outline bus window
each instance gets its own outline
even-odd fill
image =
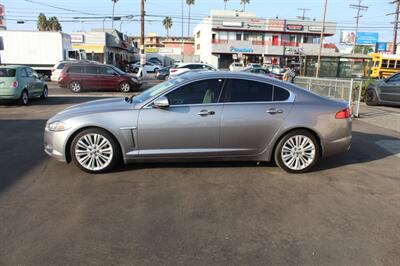
[[[388,62],[390,60],[386,59],[383,59],[382,62],[382,66],[380,67],[384,68],[387,68]]]
[[[374,67],[378,68],[379,66],[380,61],[374,61],[373,67]]]
[[[389,60],[388,68],[392,69],[396,68],[395,67],[396,60]]]

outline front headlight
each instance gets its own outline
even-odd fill
[[[46,126],[46,128],[50,131],[64,131],[70,128],[67,124],[61,121],[54,121],[56,122],[48,123]]]

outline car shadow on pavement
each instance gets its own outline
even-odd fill
[[[70,105],[82,103],[90,101],[114,97],[112,96],[107,97],[103,96],[99,97],[87,96],[78,97],[72,96],[71,97],[67,96],[54,96],[44,100],[39,98],[35,99],[30,99],[29,104],[26,106],[19,105],[17,101],[8,101],[0,102],[0,107],[5,107],[5,108],[9,107],[16,108],[20,107],[39,106],[58,105],[62,104],[66,104]]]
[[[0,193],[17,182],[26,175],[33,169],[39,165],[46,157],[45,153],[43,151],[43,130],[47,120],[0,120],[0,170]]]

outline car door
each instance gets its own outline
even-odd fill
[[[288,90],[267,83],[243,79],[229,79],[224,90],[224,106],[221,121],[221,146],[226,151],[226,155],[232,154],[237,155],[256,155],[264,152],[279,129],[292,108],[293,96]]]
[[[90,88],[97,89],[102,88],[103,84],[101,69],[99,66],[91,65],[87,65],[85,68],[85,74],[87,77],[86,82],[85,82],[87,87]]]
[[[27,85],[28,91],[30,96],[35,96],[41,93],[40,86],[40,85],[38,82],[38,78],[32,68],[27,67],[25,68],[28,76],[27,81]]]
[[[380,88],[380,98],[382,101],[393,102],[400,102],[400,74],[397,74],[382,82]]]
[[[102,73],[101,77],[101,81],[102,83],[101,88],[106,89],[113,89],[117,87],[118,85],[119,78],[119,74],[112,68],[108,66],[102,66],[101,69]]]
[[[144,157],[200,157],[215,156],[221,153],[220,146],[220,122],[223,106],[219,101],[224,81],[223,79],[206,79],[208,80],[197,81],[184,85],[166,94],[170,104],[169,108],[159,109],[148,106],[140,110],[138,125],[138,136],[139,156]]]

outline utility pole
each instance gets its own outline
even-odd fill
[[[305,15],[307,11],[311,11],[311,9],[303,8],[298,8],[298,10],[302,11],[302,15],[301,16],[297,16],[298,19],[305,20],[309,20],[310,18],[305,16]]]
[[[392,50],[392,54],[396,54],[397,42],[399,25],[399,21],[400,5],[400,0],[395,0],[390,3],[392,4],[396,4],[396,12],[388,14],[387,15],[387,16],[391,15],[395,15],[394,27],[393,40]]]
[[[181,24],[182,22],[181,28],[182,26],[181,31],[181,61],[183,64],[184,58],[184,0],[181,0]]]
[[[362,18],[361,11],[366,11],[368,8],[368,6],[365,6],[361,5],[362,1],[363,0],[357,0],[358,2],[359,3],[355,5],[353,4],[350,5],[350,8],[355,9],[357,10],[357,14],[356,17],[354,17],[356,20],[356,25],[355,38],[353,46],[353,54],[354,54],[356,49],[357,37],[359,27],[359,23],[361,16]]]
[[[324,0],[324,8],[323,19],[321,25],[321,26],[320,45],[318,53],[318,55],[316,67],[316,75],[317,79],[319,77],[321,62],[321,56],[323,45],[324,36],[325,28],[326,16],[327,12],[327,8],[328,0]]]
[[[143,69],[145,62],[145,22],[144,24],[145,18],[145,0],[141,0],[141,4],[140,9],[141,17],[140,21],[141,23],[141,27],[140,46],[140,60],[141,68]]]

